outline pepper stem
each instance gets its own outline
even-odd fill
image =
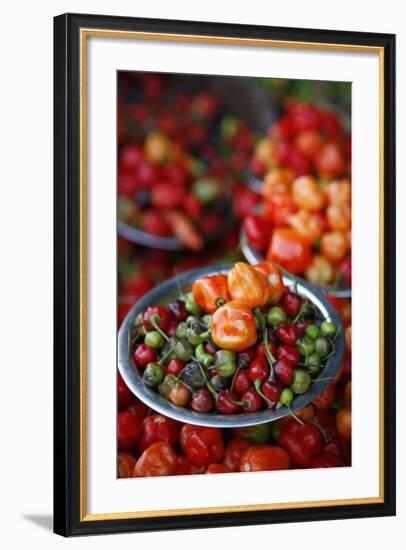
[[[159,332],[164,339],[165,339],[168,343],[169,339],[165,332],[159,327],[158,323],[160,319],[160,316],[158,315],[152,315],[150,318],[150,322],[157,332]]]

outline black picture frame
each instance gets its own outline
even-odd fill
[[[395,515],[395,299],[395,38],[394,34],[385,34],[212,23],[73,14],[64,14],[54,18],[54,473],[54,533],[66,536],[171,529],[196,528],[383,516]],[[385,353],[384,378],[384,501],[377,503],[260,511],[238,512],[130,519],[81,520],[80,505],[80,262],[79,254],[80,242],[80,128],[79,37],[81,28],[212,36],[336,44],[349,44],[382,48],[384,57],[384,239],[383,247],[384,267],[384,343]]]

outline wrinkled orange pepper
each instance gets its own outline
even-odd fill
[[[230,295],[233,300],[239,300],[243,302],[251,308],[264,305],[268,303],[270,298],[270,292],[268,282],[264,275],[252,266],[244,262],[237,262],[233,268],[229,271],[228,278],[228,288]]]
[[[324,207],[326,200],[326,198],[324,194],[318,186],[315,179],[311,176],[301,176],[294,181],[292,185],[292,196],[295,203],[299,208],[313,212],[318,211]]]
[[[296,230],[303,239],[311,244],[315,241],[319,239],[321,235],[321,224],[317,216],[314,215],[305,210],[299,210],[298,212],[292,215],[288,218],[288,222],[291,227]]]
[[[255,344],[257,340],[257,334],[254,314],[246,303],[237,300],[233,300],[226,303],[216,310],[213,314],[211,328],[213,341],[219,348],[234,351],[241,351]]]
[[[272,261],[267,260],[253,266],[256,270],[262,273],[267,279],[269,285],[270,295],[270,299],[274,305],[275,304],[278,303],[285,292],[286,288],[283,282],[282,273],[278,266]]]
[[[227,276],[223,274],[217,274],[219,275],[206,276],[196,280],[192,286],[192,291],[194,299],[199,306],[207,313],[214,313],[218,307],[219,307],[225,302],[229,301],[230,297],[227,285]]]

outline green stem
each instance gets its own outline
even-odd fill
[[[304,422],[296,416],[294,412],[292,410],[289,404],[285,405],[287,406],[289,413],[296,421],[302,425],[304,425]]]
[[[159,323],[159,315],[152,315],[150,319],[150,322],[157,332],[159,332],[164,339],[168,342],[169,340],[168,336],[162,330],[159,326],[156,320],[157,318]]]
[[[298,321],[302,316],[308,304],[308,300],[306,298],[303,302],[299,311],[295,318],[293,319],[292,324],[296,324]]]

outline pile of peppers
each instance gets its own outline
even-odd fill
[[[251,413],[266,408],[279,408],[284,405],[289,407],[295,396],[306,393],[312,384],[325,380],[319,376],[327,360],[335,351],[336,327],[330,320],[321,320],[313,304],[292,289],[285,288],[280,270],[274,262],[266,261],[254,266],[238,261],[227,274],[210,275],[195,280],[189,293],[180,292],[178,298],[167,306],[150,306],[136,320],[130,335],[131,351],[136,368],[141,372],[144,383],[178,406],[190,408],[197,412],[227,414]]]

